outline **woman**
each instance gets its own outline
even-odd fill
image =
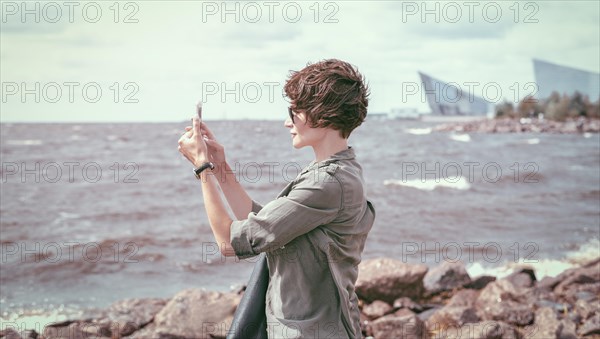
[[[311,146],[316,157],[274,200],[263,206],[251,199],[238,182],[226,161],[223,146],[218,143],[210,129],[196,118],[179,141],[179,151],[199,170],[206,210],[213,233],[223,255],[244,258],[266,252],[270,279],[266,297],[267,332],[270,338],[361,338],[361,333],[357,298],[354,287],[365,242],[375,218],[374,206],[367,200],[361,167],[355,158],[354,148],[348,146],[348,138],[352,131],[362,123],[366,117],[369,93],[363,77],[351,64],[333,59],[310,65],[298,72],[292,72],[284,87],[285,92],[291,103],[284,126],[289,128],[293,145],[296,149]],[[216,186],[219,185],[238,220],[231,220]]]

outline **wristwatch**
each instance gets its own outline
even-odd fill
[[[194,173],[197,179],[201,179],[201,175],[200,177],[201,172],[208,168],[210,168],[212,171],[214,168],[214,164],[211,162],[207,162],[205,163],[199,167],[194,169]]]

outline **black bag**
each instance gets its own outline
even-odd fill
[[[235,312],[233,320],[226,339],[267,339],[267,326],[265,309],[266,299],[266,293],[269,281],[269,274],[266,257],[266,253],[261,253],[258,258],[242,298]]]

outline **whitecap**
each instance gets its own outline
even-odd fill
[[[431,191],[438,187],[443,187],[456,189],[461,190],[467,190],[471,187],[466,178],[461,176],[460,178],[453,177],[433,179],[419,180],[421,179],[413,180],[402,180],[394,179],[384,180],[384,186],[404,186],[422,190]]]
[[[457,141],[464,142],[470,142],[471,140],[471,138],[469,134],[451,134],[450,137],[450,139]]]
[[[555,277],[568,269],[576,267],[589,262],[597,258],[600,254],[599,250],[600,246],[600,239],[592,239],[581,245],[578,250],[573,251],[566,253],[565,257],[561,259],[538,259],[532,254],[531,259],[525,252],[519,262],[512,261],[500,266],[492,267],[485,267],[480,263],[476,262],[466,266],[466,270],[472,278],[483,275],[489,275],[497,277],[499,279],[504,278],[518,269],[527,267],[533,269],[538,281],[545,277]]]
[[[409,134],[418,135],[426,135],[431,133],[432,132],[432,128],[410,128],[405,131]]]
[[[583,133],[583,137],[585,138],[589,138],[593,135],[592,134],[588,132],[584,132],[586,133]]]
[[[28,145],[26,146],[35,145],[41,145],[42,143],[42,141],[37,139],[25,139],[23,140],[7,140],[7,144],[14,145]]]
[[[529,139],[525,140],[526,143],[531,145],[535,144],[539,144],[540,143],[540,139],[538,138],[531,138],[533,139]]]

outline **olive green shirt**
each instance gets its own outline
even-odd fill
[[[234,221],[231,226],[231,242],[238,258],[248,258],[266,251],[270,278],[266,296],[267,331],[270,338],[362,338],[360,327],[358,300],[355,290],[358,269],[367,236],[374,223],[375,213],[373,205],[368,201],[361,167],[355,159],[354,149],[349,147],[325,160],[311,163],[291,182],[286,186],[276,199],[263,206],[254,201],[247,219]]]

